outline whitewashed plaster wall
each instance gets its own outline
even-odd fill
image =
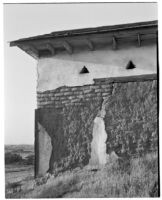
[[[75,52],[71,55],[66,54],[59,54],[51,58],[41,58],[38,62],[38,74],[37,91],[43,91],[55,89],[61,86],[76,86],[88,84],[92,84],[94,78],[103,78],[123,76],[137,75],[148,74],[156,73],[157,64],[156,45],[148,45],[139,47],[133,46],[129,46],[129,47],[116,50],[113,50],[106,48],[100,50],[92,51],[84,50],[86,51]],[[125,68],[130,59],[136,65],[135,69],[128,70]],[[84,66],[87,67],[90,73],[84,74],[79,73]]]
[[[39,158],[38,162],[39,170],[38,170],[40,175],[42,175],[46,173],[49,168],[49,164],[52,151],[51,137],[50,139],[50,137],[44,128],[40,123],[38,123],[39,137],[38,135],[39,139],[39,148],[38,146],[39,150],[38,149],[39,153],[38,159]]]

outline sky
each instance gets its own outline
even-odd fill
[[[157,3],[85,3],[80,4],[4,4],[4,57],[5,101],[5,144],[34,144],[34,113],[37,106],[36,103],[37,66],[37,62],[30,56],[18,48],[16,47],[9,47],[9,41],[16,40],[22,38],[39,35],[61,30],[83,28],[127,23],[145,21],[157,20]]]

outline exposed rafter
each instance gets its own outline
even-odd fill
[[[85,40],[87,45],[89,49],[89,50],[93,51],[94,49],[94,45],[90,39],[87,39]]]
[[[117,42],[115,36],[113,36],[112,41],[112,46],[113,50],[116,50],[117,48]]]
[[[24,51],[35,59],[38,59],[39,57],[39,52],[34,46],[30,44],[30,46],[28,45],[23,45],[25,46],[21,45],[18,44],[17,46],[22,50]]]
[[[104,47],[107,43],[111,42],[112,48],[114,50],[118,49],[119,41],[122,49],[122,45],[125,41],[132,42],[132,45],[134,45],[134,40],[136,40],[136,43],[139,47],[143,45],[143,41],[147,40],[147,43],[156,41],[151,39],[157,39],[157,25],[158,25],[157,21],[148,21],[146,22],[141,22],[128,24],[124,24],[109,26],[90,28],[82,29],[68,30],[56,32],[53,32],[49,34],[40,35],[33,37],[26,38],[10,42],[10,46],[17,46],[24,51],[36,59],[40,57],[47,56],[55,55],[55,52],[61,53],[63,52],[59,50],[63,48],[71,55],[74,51],[74,47],[79,48],[84,52],[83,44],[90,50],[96,50],[96,47],[100,45]],[[48,49],[48,51],[43,51],[43,49],[46,50]],[[95,46],[93,42],[93,41],[95,41]]]
[[[55,55],[56,53],[55,49],[51,43],[47,43],[46,46],[46,48],[50,51],[52,55]]]
[[[141,38],[140,34],[137,35],[138,41],[138,45],[140,48],[141,44]]]
[[[64,41],[63,44],[64,47],[69,54],[72,54],[73,53],[73,49],[71,45],[66,41]]]
[[[39,56],[39,51],[32,43],[31,45],[30,43],[29,48],[32,52],[35,52],[33,53],[37,55],[38,58]]]

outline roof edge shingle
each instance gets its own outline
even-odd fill
[[[102,26],[98,27],[88,28],[75,29],[60,31],[52,32],[48,34],[45,34],[32,37],[25,38],[13,41],[10,42],[10,46],[15,46],[20,42],[35,41],[33,40],[46,39],[57,38],[66,37],[77,36],[93,34],[98,33],[103,33],[119,31],[125,30],[129,30],[133,29],[142,28],[157,27],[158,23],[158,21],[156,20],[152,21],[150,21],[131,23],[123,24],[107,26]]]

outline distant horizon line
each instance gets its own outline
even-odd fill
[[[76,2],[22,2],[20,3],[21,2],[17,3],[3,3],[4,5],[13,4],[98,4],[105,3],[103,4],[108,3],[157,3],[157,1],[151,1],[145,2],[147,1],[142,1],[138,2],[140,1],[136,1],[132,2],[131,0],[127,2],[123,2],[117,1],[116,2],[110,1],[106,2],[108,1],[98,2],[93,2],[89,1],[85,2],[78,2],[80,1]]]
[[[8,145],[35,145],[31,143],[29,144],[30,143],[25,144],[22,143],[18,144],[4,144],[5,146]]]

